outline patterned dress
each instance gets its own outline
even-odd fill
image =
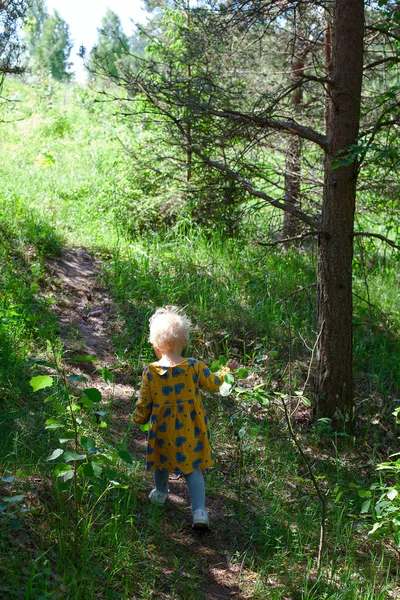
[[[217,392],[223,382],[224,370],[212,374],[203,362],[189,358],[173,367],[163,366],[155,362],[144,368],[142,383],[134,414],[134,422],[138,424],[151,423],[148,436],[146,470],[151,471],[157,469],[180,474],[185,474],[210,467],[214,463],[210,443],[210,436],[207,417],[202,401],[200,389]]]

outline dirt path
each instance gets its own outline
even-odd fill
[[[112,396],[126,405],[126,410],[131,407],[130,401],[134,393],[134,389],[127,378],[118,368],[116,354],[111,342],[113,333],[119,328],[112,300],[106,288],[99,283],[99,262],[85,250],[80,248],[65,248],[61,256],[49,263],[52,276],[51,290],[56,297],[54,309],[59,319],[61,336],[66,352],[66,360],[68,364],[68,355],[90,355],[96,359],[95,367],[90,363],[70,363],[70,368],[76,373],[83,372],[93,387],[97,387],[106,398]],[[96,370],[96,367],[106,367],[115,373],[116,382],[108,385]]]
[[[96,387],[108,401],[112,395],[112,412],[110,428],[117,441],[126,433],[130,414],[132,410],[132,397],[135,391],[129,380],[129,376],[119,369],[115,350],[112,345],[112,335],[120,327],[112,300],[106,288],[99,283],[100,263],[85,250],[80,248],[65,248],[61,256],[51,262],[50,267],[52,278],[51,289],[56,301],[53,307],[59,319],[61,336],[66,350],[65,361],[72,373],[85,375],[88,379],[88,386]],[[251,597],[241,592],[239,581],[243,576],[242,569],[231,563],[230,538],[238,533],[233,531],[236,527],[234,521],[227,527],[224,503],[216,498],[208,499],[208,508],[214,525],[210,533],[200,535],[190,531],[191,514],[185,482],[180,477],[171,476],[170,487],[171,492],[166,513],[173,519],[184,512],[188,527],[173,536],[176,543],[201,560],[202,572],[205,582],[202,586],[202,599],[209,600],[234,598],[243,599]],[[146,434],[135,431],[129,442],[128,448],[134,455],[145,458]],[[106,384],[95,367],[108,367],[115,375],[115,384]],[[97,359],[96,364],[68,361],[68,355],[89,355]],[[171,598],[168,594],[162,597]]]

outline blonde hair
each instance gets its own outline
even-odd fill
[[[150,326],[149,342],[158,349],[163,350],[176,347],[178,345],[186,346],[189,339],[190,320],[179,308],[175,306],[168,305],[157,309],[149,320]]]

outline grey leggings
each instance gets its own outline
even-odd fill
[[[196,470],[184,476],[189,489],[191,500],[192,511],[200,509],[205,510],[205,486],[203,474],[201,470]],[[163,470],[154,470],[154,479],[156,490],[164,493],[168,493],[169,472],[163,469]]]

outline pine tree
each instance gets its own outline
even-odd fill
[[[19,34],[29,3],[25,0],[9,0],[5,1],[0,1],[0,89],[6,74],[17,74],[23,72],[23,67],[21,63],[21,58],[22,48]]]
[[[96,71],[96,65],[100,62],[109,76],[114,77],[118,77],[118,64],[121,59],[129,50],[129,40],[123,30],[119,16],[111,10],[109,8],[102,19],[101,27],[99,30],[98,40],[91,52],[87,67],[94,74]]]
[[[57,80],[68,80],[71,76],[69,70],[70,64],[68,61],[73,44],[70,38],[69,26],[61,17],[57,11],[49,15],[43,0],[34,0],[31,8],[29,12],[29,17],[26,28],[26,37],[29,56],[33,70],[38,71],[43,71],[47,73]]]

